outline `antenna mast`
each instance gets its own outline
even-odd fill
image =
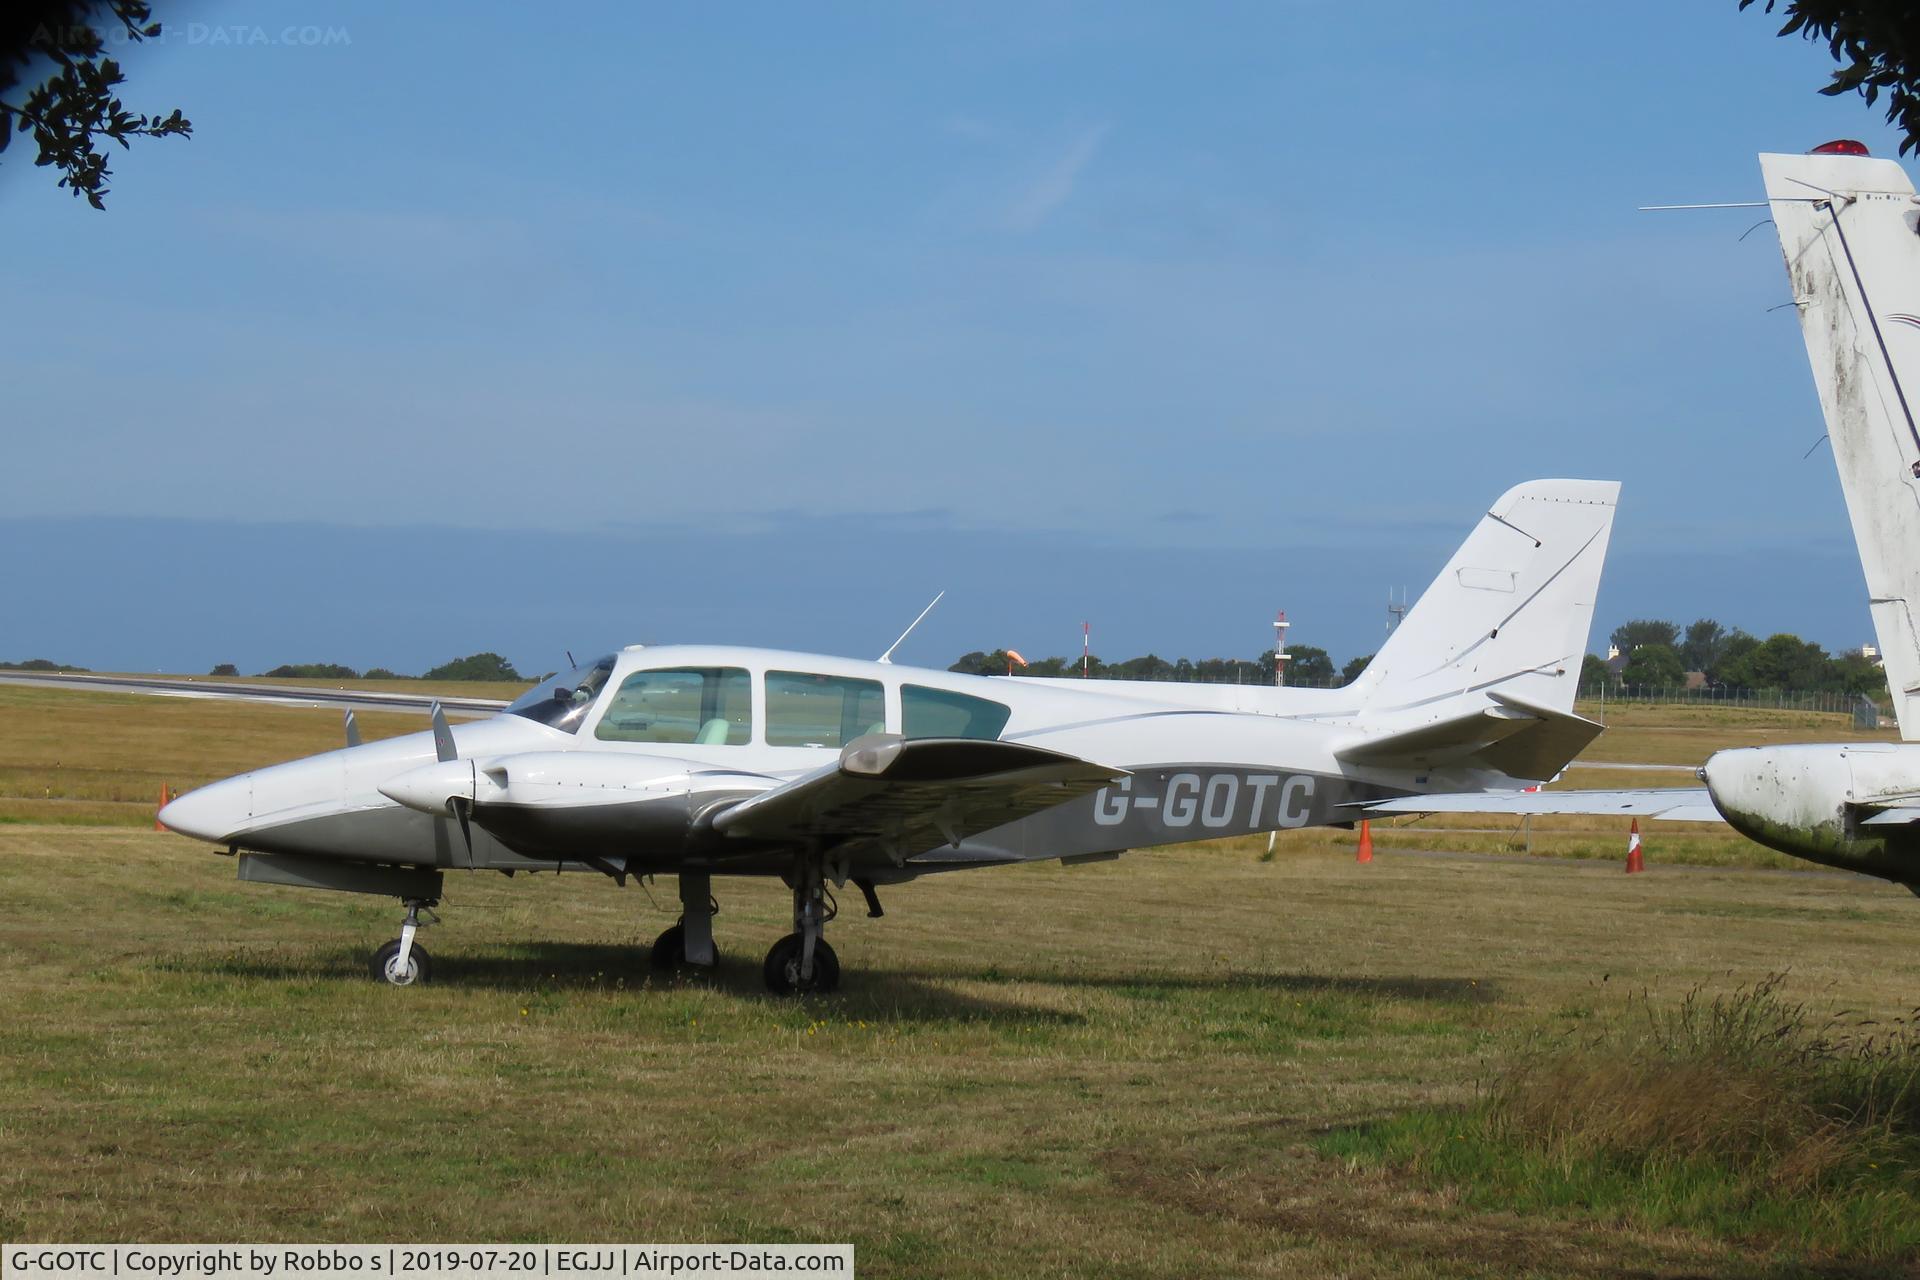
[[[1274,647],[1275,681],[1276,687],[1285,687],[1286,664],[1291,656],[1286,650],[1285,643],[1286,633],[1289,625],[1284,611],[1279,611],[1274,622],[1275,640]]]

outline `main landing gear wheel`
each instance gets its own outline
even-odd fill
[[[653,942],[649,957],[650,968],[657,972],[668,972],[688,965],[684,925],[675,924],[662,932]],[[718,947],[713,947],[714,963],[718,958]]]
[[[810,978],[803,979],[801,974],[804,939],[802,934],[796,933],[784,937],[771,948],[765,960],[763,975],[768,990],[777,995],[826,994],[837,989],[840,977],[840,967],[835,951],[822,939],[816,939],[812,959],[812,972]]]
[[[416,944],[410,948],[404,966],[401,961],[402,941],[396,938],[381,946],[372,956],[371,973],[375,979],[396,986],[423,984],[430,980],[431,970],[430,957],[424,948]]]

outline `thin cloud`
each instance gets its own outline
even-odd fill
[[[1083,132],[1040,176],[1020,192],[1005,211],[1002,220],[1007,229],[1024,232],[1035,230],[1070,199],[1082,174],[1098,153],[1109,130],[1109,125],[1101,124]]]

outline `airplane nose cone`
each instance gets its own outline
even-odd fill
[[[251,816],[251,782],[249,777],[242,775],[193,790],[173,800],[159,811],[158,820],[171,831],[208,842],[222,843],[246,826]]]

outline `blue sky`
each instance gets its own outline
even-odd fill
[[[1871,636],[1834,475],[1807,370],[1774,241],[1753,212],[1639,214],[1638,203],[1757,198],[1756,154],[1850,135],[1893,155],[1878,109],[1819,96],[1825,51],[1772,35],[1778,21],[1725,4],[578,5],[556,22],[514,5],[156,4],[168,38],[126,56],[134,105],[185,109],[197,134],[118,155],[108,212],[94,214],[9,150],[0,169],[0,210],[25,248],[1,260],[0,653],[139,670],[327,659],[413,668],[484,647],[545,670],[553,652],[638,640],[735,640],[876,653],[938,588],[952,592],[902,659],[941,663],[971,647],[1067,652],[1087,618],[1105,655],[1257,653],[1276,607],[1339,659],[1376,647],[1388,587],[1420,589],[1495,494],[1534,475],[1616,476],[1627,483],[1597,630],[1643,613],[1797,632],[1841,649]]]

